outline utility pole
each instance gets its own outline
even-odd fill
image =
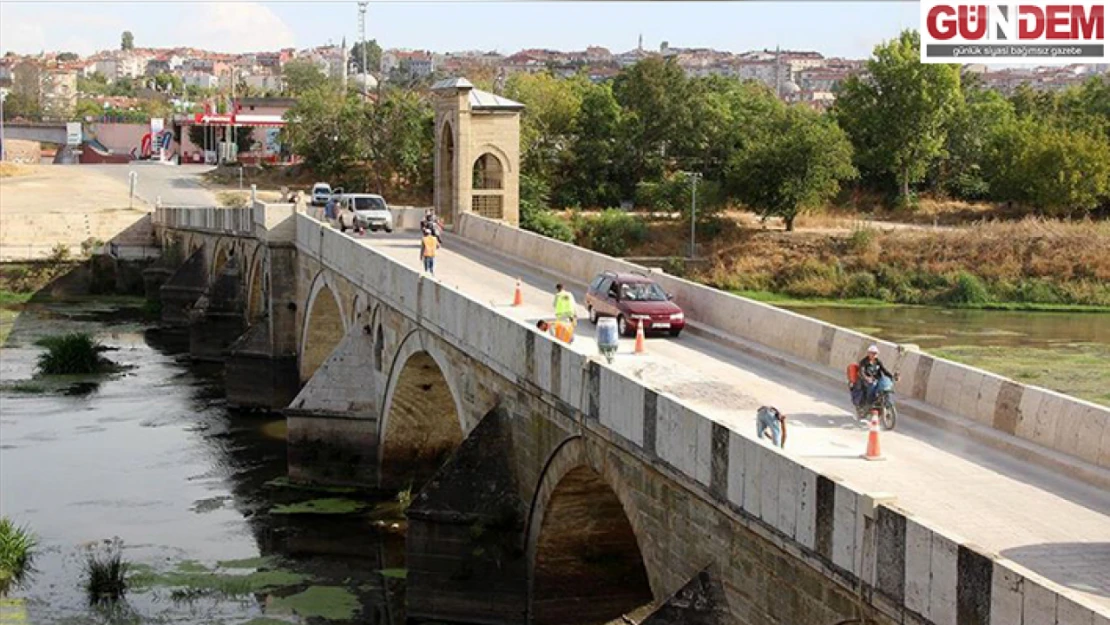
[[[699,173],[687,172],[687,176],[691,179],[691,211],[690,234],[690,260],[696,259],[696,210],[697,186],[698,180],[703,176]]]

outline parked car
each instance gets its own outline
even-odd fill
[[[338,197],[337,219],[340,230],[355,229],[384,230],[390,234],[394,229],[392,213],[382,196],[373,194],[344,194]]]
[[[677,338],[685,326],[684,312],[663,289],[648,276],[634,273],[620,273],[607,271],[596,276],[590,285],[586,295],[586,304],[591,322],[596,323],[600,316],[616,317],[619,332],[626,336],[635,334],[638,323],[643,323],[645,332],[667,332]]]
[[[314,184],[311,190],[311,204],[314,206],[324,206],[332,196],[333,191],[328,183],[319,182]]]

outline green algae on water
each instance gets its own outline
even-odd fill
[[[217,561],[217,567],[225,569],[250,569],[273,568],[275,564],[275,558],[267,556],[260,557],[232,560]]]
[[[266,617],[258,617],[242,623],[239,625],[291,625],[291,621],[277,619]]]
[[[367,507],[365,503],[348,499],[336,498],[324,498],[311,500],[285,505],[277,505],[271,510],[272,514],[284,515],[301,514],[349,514],[358,512]]]
[[[275,599],[272,605],[274,609],[287,609],[304,618],[318,617],[331,620],[352,620],[360,607],[360,603],[356,596],[345,588],[330,586],[311,586],[302,592],[287,597]]]
[[[389,568],[379,570],[379,572],[383,577],[395,579],[407,579],[407,568]]]
[[[282,570],[255,571],[247,574],[230,574],[211,571],[192,561],[183,561],[174,571],[159,573],[149,568],[144,568],[130,577],[129,582],[135,590],[147,590],[157,587],[184,589],[201,592],[206,591],[225,596],[234,596],[252,594],[294,586],[308,581],[309,576]]]
[[[349,494],[357,492],[357,488],[345,486],[331,486],[294,482],[283,476],[267,481],[264,485],[268,487],[279,488],[317,492],[339,494]]]

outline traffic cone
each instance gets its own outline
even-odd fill
[[[643,321],[641,320],[637,325],[637,330],[635,342],[634,353],[640,354],[645,352],[645,337],[644,339]]]
[[[881,453],[880,447],[879,430],[879,422],[878,415],[873,413],[871,418],[866,451],[863,458],[870,461],[876,461],[885,460]]]
[[[523,298],[520,280],[519,277],[516,283],[512,306],[517,307],[522,306],[523,302]]]

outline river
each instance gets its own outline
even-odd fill
[[[0,511],[34,531],[40,542],[32,579],[5,610],[25,610],[27,622],[42,624],[108,623],[205,623],[233,625],[275,623],[402,623],[404,525],[396,505],[381,495],[338,489],[326,492],[306,491],[284,482],[286,468],[284,420],[274,416],[237,413],[229,409],[222,396],[220,367],[190,365],[162,334],[138,321],[138,309],[98,305],[32,304],[17,319],[0,357]],[[24,381],[32,377],[39,348],[32,346],[38,336],[78,330],[91,332],[113,350],[106,355],[127,370],[101,379],[67,380],[45,392]],[[111,610],[90,607],[82,586],[85,559],[90,547],[118,536],[124,558],[132,564],[132,586],[124,603]]]

